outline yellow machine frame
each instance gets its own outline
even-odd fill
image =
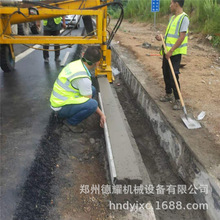
[[[100,0],[86,0],[82,1],[76,0],[69,0],[65,1],[61,1],[54,3],[50,3],[51,6],[56,6],[62,9],[47,9],[38,6],[36,7],[40,15],[29,15],[29,9],[27,8],[10,7],[0,6],[0,44],[6,44],[10,45],[11,55],[14,60],[13,44],[100,44],[102,52],[102,59],[100,63],[100,66],[96,69],[95,74],[96,76],[101,75],[107,75],[109,82],[112,82],[113,78],[111,67],[111,50],[107,49],[107,6],[95,10],[89,8],[97,6],[102,5]],[[96,35],[92,36],[36,36],[24,36],[12,35],[11,29],[11,25],[14,24],[29,22],[60,16],[69,15],[69,14],[80,15],[85,15],[96,16]],[[19,13],[14,13],[18,10],[25,15],[25,17]],[[107,0],[103,3],[113,2],[113,0]]]

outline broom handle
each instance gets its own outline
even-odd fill
[[[180,90],[176,77],[173,67],[172,63],[170,58],[169,57],[168,61],[171,71],[171,72],[173,76],[173,77],[176,87],[180,100],[182,107],[185,108],[185,106]],[[167,51],[164,40],[162,35],[161,33],[161,37],[163,45],[165,52],[166,55]]]

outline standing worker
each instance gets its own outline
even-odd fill
[[[92,46],[94,47],[88,47],[83,56],[82,59],[69,63],[66,67],[64,67],[54,84],[53,90],[51,94],[50,101],[52,109],[57,112],[58,117],[64,119],[64,123],[72,132],[77,133],[82,133],[84,129],[79,123],[91,115],[95,112],[100,115],[100,126],[103,127],[106,119],[105,116],[100,109],[96,100],[93,99],[96,92],[95,88],[92,84],[90,71],[98,65],[101,58],[101,53],[100,48]]]
[[[187,54],[188,32],[189,20],[187,14],[183,10],[184,0],[171,0],[170,6],[171,12],[174,14],[171,18],[167,27],[165,35],[165,43],[167,51],[167,54],[164,53],[164,49],[162,49],[161,53],[163,56],[163,62],[162,66],[165,85],[165,89],[166,93],[165,96],[161,97],[159,101],[165,102],[172,101],[172,92],[174,93],[175,101],[173,107],[174,110],[178,110],[182,109],[178,94],[172,74],[169,66],[168,59],[170,58],[173,66],[177,81],[180,87],[179,78],[179,71],[182,54]],[[156,38],[158,41],[162,41],[161,36],[157,35]]]
[[[43,20],[44,30],[44,35],[47,36],[59,36],[62,25],[63,25],[64,30],[66,27],[65,20],[65,16],[62,17],[50,18],[46,20]],[[48,48],[49,50],[49,45],[44,45],[43,48],[43,56],[45,63],[48,63],[49,61],[49,53]],[[60,46],[58,45],[54,45],[55,55],[55,60],[56,62],[60,62],[59,56],[60,54]],[[61,24],[61,20],[63,21]]]

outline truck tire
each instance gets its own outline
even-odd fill
[[[86,31],[88,36],[93,36],[94,34],[93,24],[92,21],[92,17],[88,15],[84,15],[86,16],[82,16],[83,21],[85,28]]]
[[[21,35],[29,35],[30,34],[30,30],[29,23],[20,23],[22,24],[18,24],[18,34]]]
[[[18,24],[18,35],[24,35],[23,24]]]
[[[0,52],[1,56],[0,57],[0,61],[1,69],[5,72],[9,72],[13,70],[15,66],[15,61],[12,56],[10,48],[10,46],[6,44],[2,44],[0,48]]]
[[[17,35],[18,33],[18,25],[17,24],[13,24],[12,26],[11,24],[11,30],[13,35]]]
[[[80,24],[78,22],[75,27],[75,29],[79,29],[80,28]]]

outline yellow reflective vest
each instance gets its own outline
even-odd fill
[[[60,23],[62,19],[62,17],[58,17],[54,18],[55,25],[56,23],[57,25],[60,24]],[[46,19],[43,20],[43,25],[46,26],[48,22],[48,20]]]
[[[89,100],[90,99],[80,94],[78,89],[74,88],[71,83],[74,80],[80,78],[89,78],[91,81],[90,73],[87,73],[87,72],[81,60],[77,60],[77,61],[72,62],[69,64],[62,70],[54,84],[53,90],[50,98],[51,106],[55,108],[70,104],[80,104],[85,102]]]
[[[187,16],[188,15],[184,12],[182,13],[176,17],[175,16],[172,16],[167,27],[165,35],[165,43],[167,51],[169,51],[176,42],[178,39],[180,35],[180,28],[183,20],[185,16]],[[173,55],[182,54],[187,54],[188,35],[188,31],[187,29],[186,35],[181,45],[177,48],[176,48],[172,54],[173,57]],[[163,50],[161,50],[161,55],[163,55]]]

